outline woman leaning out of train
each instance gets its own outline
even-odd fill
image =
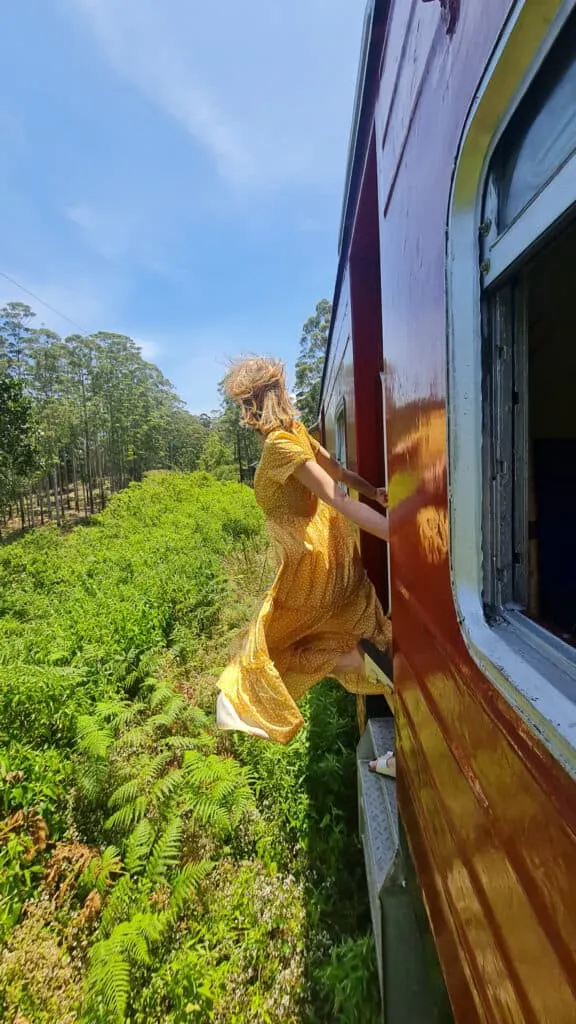
[[[388,517],[368,505],[351,499],[338,484],[342,484],[387,507],[387,492],[345,469],[311,436],[298,418],[287,391],[283,363],[271,358],[253,357],[234,362],[225,379],[226,394],[240,406],[242,424],[256,432],[262,443],[262,452],[254,482],[255,498],[265,514],[268,532],[279,557],[279,570],[243,640],[241,648],[224,671],[218,683],[217,724],[220,729],[241,731],[286,745],[304,724],[297,702],[315,683],[328,676],[336,678],[348,691],[361,695],[384,692],[366,676],[359,642],[366,639],[382,649],[391,650],[391,627],[363,567],[352,524],[385,541],[389,540]],[[392,751],[370,764],[373,771],[395,777],[395,759]]]

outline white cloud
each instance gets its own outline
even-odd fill
[[[194,4],[186,0],[77,0],[64,0],[86,23],[110,64],[159,108],[178,122],[210,156],[220,176],[231,186],[256,188],[303,182],[339,189],[342,178],[363,12],[361,2],[352,5],[346,0],[309,0],[288,6],[272,0],[222,1],[212,4]]]

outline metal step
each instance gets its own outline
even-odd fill
[[[396,780],[370,771],[368,765],[371,760],[396,749],[394,718],[371,718],[360,740],[357,753],[360,832],[363,847],[382,1000],[382,1024],[453,1024],[448,997],[436,955],[436,949],[427,929],[427,922],[409,851],[398,814]]]
[[[395,741],[393,719],[378,719],[370,719],[358,745],[357,756],[358,782],[359,825],[364,854],[368,888],[381,988],[383,987],[384,943],[382,911],[382,899],[387,889],[398,886],[400,869],[396,781],[369,771],[370,761],[394,749]]]
[[[412,864],[398,817],[396,781],[369,771],[369,761],[395,749],[394,720],[389,718],[371,718],[357,747],[357,763],[360,831],[363,847],[382,998],[382,1024],[454,1024],[438,965],[435,976],[430,969],[430,953],[426,951],[426,926],[421,927],[416,909],[420,899],[419,889],[408,885],[407,865]],[[420,915],[425,921],[425,912],[422,906]]]

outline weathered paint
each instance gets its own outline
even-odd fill
[[[399,765],[399,804],[458,1024],[569,1024],[576,1020],[576,917],[569,910],[576,871],[576,790],[573,780],[498,689],[479,671],[462,638],[451,585],[449,561],[446,420],[446,235],[453,168],[469,107],[512,4],[507,0],[463,4],[455,31],[449,36],[440,3],[398,0],[392,5],[382,62],[382,78],[374,119],[378,176],[381,291],[384,346],[387,453],[391,507],[391,597],[395,653],[394,676]],[[324,391],[327,435],[339,374],[350,396],[350,346],[339,345],[334,332]],[[356,402],[348,401],[351,434],[361,402],[368,417],[374,382],[356,368]],[[350,335],[350,287],[347,277],[334,315],[349,324],[343,334]],[[350,253],[344,249],[340,258],[347,264]]]

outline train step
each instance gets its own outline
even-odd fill
[[[370,761],[395,749],[394,720],[390,718],[370,718],[358,745],[357,757],[359,824],[364,856],[382,999],[382,1021],[386,1024],[442,1024],[452,1019],[441,1007],[436,993],[430,991],[422,931],[415,908],[413,885],[409,884],[407,868],[410,859],[404,843],[398,815],[396,781],[369,771]]]
[[[363,847],[373,927],[381,987],[383,986],[384,941],[383,936],[382,898],[386,887],[394,884],[393,880],[397,872],[399,857],[398,821],[395,780],[375,774],[368,769],[370,761],[394,749],[394,720],[385,718],[373,718],[368,720],[366,729],[359,742],[357,751],[359,819],[360,835]]]

